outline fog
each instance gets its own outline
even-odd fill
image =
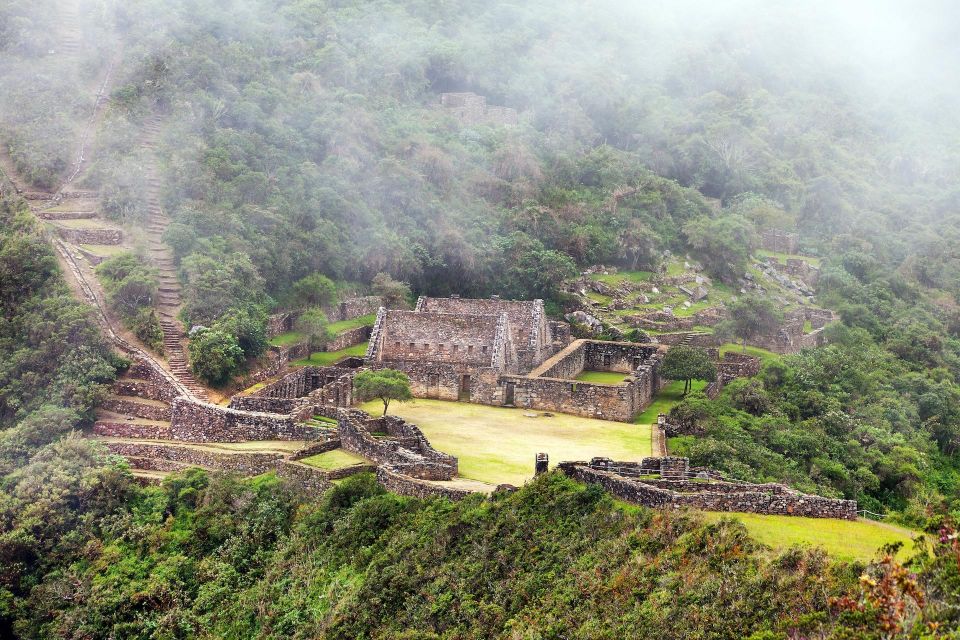
[[[273,292],[312,269],[363,282],[382,269],[429,289],[455,277],[487,282],[502,239],[518,230],[580,262],[616,258],[618,240],[602,240],[604,232],[621,239],[629,220],[603,221],[580,202],[552,234],[531,228],[517,213],[531,205],[552,208],[546,187],[574,179],[601,191],[641,182],[644,170],[727,205],[746,192],[766,196],[810,236],[830,237],[863,227],[898,239],[885,243],[891,260],[901,261],[930,221],[946,220],[957,171],[958,9],[952,2],[766,2],[761,0],[653,2],[402,2],[78,0],[8,3],[2,7],[0,127],[10,163],[36,184],[53,187],[71,164],[69,142],[92,113],[92,89],[112,60],[117,69],[84,184],[104,191],[109,215],[135,224],[142,152],[136,148],[140,123],[150,112],[162,118],[167,208],[176,220],[171,239],[179,258],[194,252],[237,251],[250,255]],[[519,126],[456,126],[439,107],[441,92],[475,91],[491,105],[517,109]],[[570,169],[603,148],[613,151],[618,170]],[[654,232],[665,247],[683,240],[666,225]],[[638,209],[635,218],[655,227],[659,215]],[[257,235],[265,233],[280,241],[264,246]],[[74,36],[81,42],[73,51],[61,45]],[[686,214],[670,211],[678,228]],[[303,253],[283,254],[285,242]],[[591,238],[572,242],[570,232]]]

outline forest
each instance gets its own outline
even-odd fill
[[[0,164],[0,636],[31,638],[355,637],[360,638],[926,638],[955,637],[960,627],[960,264],[957,260],[959,85],[948,3],[929,0],[906,21],[902,5],[736,2],[722,7],[686,0],[667,6],[622,3],[294,0],[79,0],[79,55],[59,56],[63,36],[49,25],[64,10],[61,0],[7,0],[0,7],[0,136],[11,164]],[[453,503],[388,495],[367,475],[347,481],[317,499],[269,475],[249,480],[192,470],[156,488],[137,485],[126,462],[79,434],[128,362],[111,352],[90,309],[73,296],[46,233],[8,180],[14,172],[36,189],[54,189],[70,172],[76,150],[62,141],[83,137],[102,68],[112,71],[108,100],[80,187],[98,192],[106,217],[129,228],[143,227],[150,216],[143,193],[152,178],[141,141],[144,122],[158,120],[162,208],[173,218],[164,235],[183,286],[183,321],[196,331],[190,354],[226,353],[202,372],[224,385],[264,350],[267,314],[371,290],[404,300],[418,294],[542,298],[557,319],[570,301],[563,284],[593,264],[654,272],[672,256],[693,256],[717,282],[735,286],[765,230],[788,228],[800,233],[802,253],[821,260],[817,304],[838,313],[822,347],[768,362],[757,377],[732,383],[715,399],[691,392],[670,414],[684,430],[670,442],[672,452],[747,481],[784,483],[805,492],[857,500],[861,507],[930,535],[914,550],[863,566],[805,548],[772,553],[735,521],[632,507],[552,473],[510,494]],[[97,273],[127,329],[160,351],[164,336],[147,303],[158,283],[142,248],[104,261]],[[441,93],[470,91],[519,114],[516,126],[460,122],[440,105]]]

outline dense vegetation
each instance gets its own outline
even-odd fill
[[[155,270],[148,265],[143,258],[132,253],[121,253],[106,260],[97,267],[96,271],[108,295],[111,306],[117,311],[125,326],[129,329],[146,345],[158,353],[163,354],[163,333],[153,305],[158,289],[158,279]]]
[[[319,309],[342,293],[372,290],[400,307],[415,293],[549,297],[553,313],[562,308],[561,282],[593,262],[655,271],[668,251],[693,257],[728,285],[742,275],[762,229],[798,227],[805,251],[824,258],[818,303],[840,312],[826,347],[769,362],[757,379],[732,383],[715,402],[693,393],[673,411],[686,434],[673,440],[674,451],[743,479],[785,481],[802,490],[849,498],[939,535],[935,554],[915,559],[916,581],[893,563],[876,564],[858,585],[859,567],[832,564],[816,551],[769,555],[733,523],[701,524],[695,516],[620,509],[600,493],[551,475],[513,495],[453,504],[397,498],[359,477],[312,501],[268,476],[247,482],[190,472],[150,490],[134,485],[124,463],[71,433],[91,420],[94,406],[122,364],[106,349],[88,309],[71,298],[48,243],[21,200],[0,199],[0,635],[31,637],[658,637],[890,637],[904,630],[920,638],[958,627],[958,539],[951,522],[960,518],[960,267],[956,258],[957,149],[956,82],[933,82],[934,66],[901,77],[894,70],[852,69],[856,53],[832,27],[829,2],[793,8],[744,0],[738,22],[697,3],[653,10],[616,3],[282,0],[214,2],[207,0],[80,1],[80,19],[65,26],[56,0],[17,0],[0,5],[0,137],[18,173],[39,188],[54,188],[69,172],[74,153],[106,62],[118,51],[110,100],[82,186],[100,189],[106,215],[133,228],[144,225],[147,156],[139,144],[145,119],[161,118],[160,167],[188,325],[199,327],[189,347],[196,374],[223,383],[266,349],[265,318],[277,306]],[[144,342],[159,344],[156,319],[148,310],[156,276],[131,254],[109,260],[99,271],[115,308]],[[437,105],[443,91],[474,91],[521,113],[516,127],[462,126]],[[747,342],[758,323],[754,302],[775,320],[771,301],[742,299],[743,319],[722,329]],[[299,329],[322,342],[327,326],[316,309]],[[85,44],[77,55],[61,55],[60,44],[71,27]],[[954,61],[938,38],[923,42],[932,60]],[[933,37],[943,31],[917,18]]]

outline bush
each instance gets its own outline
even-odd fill
[[[191,360],[191,367],[195,375],[212,384],[222,384],[229,380],[239,368],[244,360],[244,352],[233,335],[214,329],[199,329],[191,338],[189,345],[189,352]]]

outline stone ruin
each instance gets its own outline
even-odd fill
[[[409,376],[414,397],[464,401],[501,406],[518,406],[536,410],[561,412],[611,420],[630,420],[650,403],[662,384],[657,372],[662,355],[657,345],[580,340],[569,343],[569,326],[547,322],[542,300],[526,301],[421,297],[414,311],[380,309],[364,362],[367,367],[398,369]],[[604,371],[624,373],[624,382],[616,384],[591,383],[575,380],[582,371]]]
[[[471,92],[441,93],[441,106],[455,117],[461,123],[467,125],[485,124],[492,125],[516,125],[519,121],[517,111],[509,107],[488,105],[486,97]]]
[[[779,229],[769,229],[762,232],[761,237],[761,248],[768,251],[789,254],[797,254],[799,246],[799,234]]]
[[[580,482],[600,485],[614,496],[629,502],[653,508],[677,508],[686,507],[710,511],[753,513],[853,520],[857,518],[857,501],[829,498],[801,493],[781,484],[756,484],[725,479],[720,473],[707,469],[691,469],[687,458],[661,457],[657,458],[645,458],[639,462],[620,462],[605,458],[594,458],[588,462],[560,462],[558,468],[566,475]]]

